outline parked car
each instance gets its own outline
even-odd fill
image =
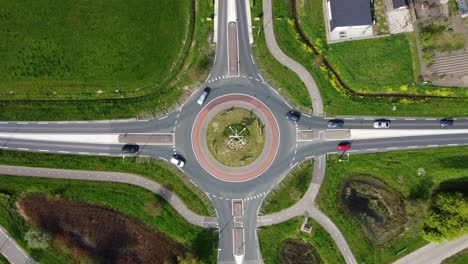
[[[296,123],[298,122],[301,116],[301,113],[297,111],[293,110],[291,110],[287,112],[286,117],[288,119]]]
[[[454,123],[453,119],[449,118],[445,118],[441,120],[440,121],[440,126],[443,127],[449,127],[453,126],[453,121]]]
[[[170,159],[170,163],[171,163],[175,165],[180,168],[182,168],[184,166],[185,162],[184,158],[179,154],[174,154]]]
[[[351,143],[349,142],[342,142],[338,144],[338,151],[342,151],[343,152],[347,151],[351,149]]]
[[[139,150],[139,145],[135,144],[125,144],[122,148],[122,153],[137,153]]]
[[[327,125],[329,129],[330,128],[341,128],[343,126],[344,122],[343,120],[335,119],[333,120],[329,120]]]
[[[201,105],[204,103],[208,96],[211,90],[211,88],[210,87],[206,87],[200,95],[197,101],[198,104]]]
[[[381,120],[375,120],[374,124],[373,125],[374,128],[389,128],[390,126],[390,121],[388,120],[383,119]]]

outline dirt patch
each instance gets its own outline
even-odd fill
[[[37,226],[51,233],[55,243],[71,249],[71,254],[78,259],[92,259],[102,263],[175,263],[176,257],[184,255],[188,250],[181,245],[160,233],[155,232],[137,221],[112,210],[80,202],[58,199],[50,199],[43,196],[36,195],[23,198],[18,202],[19,207],[33,225]]]
[[[283,264],[322,264],[323,262],[315,248],[311,244],[304,241],[300,239],[288,239],[283,242],[279,253]]]
[[[342,185],[339,195],[340,205],[346,213],[352,216],[362,227],[367,238],[375,245],[381,245],[389,241],[402,232],[407,222],[407,218],[405,210],[405,204],[400,194],[396,191],[388,187],[385,183],[378,179],[367,175],[352,175]]]

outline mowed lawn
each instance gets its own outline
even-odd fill
[[[191,0],[135,0],[131,1],[119,0],[106,1],[102,0],[91,1],[81,0],[24,0],[20,1],[0,0],[0,99],[67,97],[68,98],[117,97],[136,95],[154,90],[167,78],[171,78],[181,59],[181,54],[188,41],[192,5]]]
[[[338,71],[340,75],[350,87],[357,91],[368,92],[385,92],[385,86],[391,86],[397,88],[402,85],[410,85],[414,82],[413,77],[413,69],[410,49],[407,38],[404,34],[399,34],[387,37],[365,40],[343,42],[330,45],[326,53],[326,56]]]
[[[322,0],[299,0],[298,11],[298,15],[300,19],[302,28],[307,36],[318,49],[327,57],[343,79],[351,88],[357,91],[368,92],[386,92],[386,86],[399,87],[402,85],[410,85],[414,83],[413,66],[411,50],[408,41],[407,36],[403,34],[393,35],[389,37],[350,41],[332,44],[326,44],[326,33],[322,4]]]
[[[326,176],[321,187],[317,200],[320,209],[334,222],[344,235],[354,255],[359,263],[390,263],[403,256],[429,243],[422,238],[422,231],[425,218],[429,212],[433,192],[442,187],[447,188],[448,184],[440,184],[446,181],[455,180],[466,181],[468,173],[468,146],[467,147],[441,148],[401,151],[382,153],[355,155],[351,155],[349,163],[342,163],[338,161],[338,156],[329,156],[327,163]],[[409,228],[389,242],[379,246],[373,245],[365,236],[361,225],[348,214],[344,212],[340,204],[339,191],[343,182],[355,175],[364,175],[378,178],[391,188],[399,192],[406,203],[407,224]],[[417,171],[424,171],[424,176],[419,176]]]

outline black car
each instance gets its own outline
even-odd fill
[[[298,122],[301,116],[301,113],[297,111],[293,110],[291,110],[287,112],[286,117],[288,119],[294,122]]]
[[[139,146],[136,144],[127,144],[122,147],[122,152],[125,153],[137,153],[139,150]]]
[[[440,126],[442,127],[446,127],[453,126],[453,119],[447,118],[440,120]]]
[[[329,128],[341,128],[343,126],[344,122],[343,120],[335,119],[333,120],[329,120],[327,126]]]

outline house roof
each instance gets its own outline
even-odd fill
[[[331,24],[331,28],[346,26],[351,26],[372,25],[371,4],[370,0],[330,0]]]
[[[407,7],[409,5],[408,0],[392,0],[394,10],[395,9],[402,7]]]

